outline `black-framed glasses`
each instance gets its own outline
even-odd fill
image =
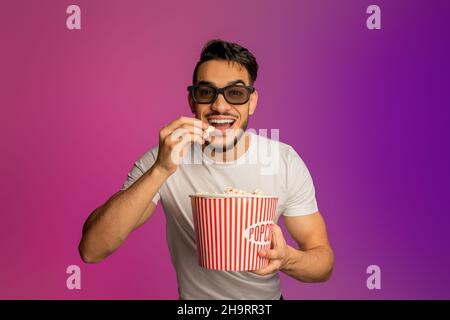
[[[214,102],[217,98],[219,94],[222,94],[227,102],[234,105],[241,105],[249,102],[250,96],[256,89],[251,86],[245,86],[233,84],[222,88],[218,88],[212,85],[206,84],[203,85],[193,85],[188,87],[187,90],[191,92],[192,96],[194,102],[200,104],[210,104]]]

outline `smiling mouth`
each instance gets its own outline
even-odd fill
[[[228,119],[210,118],[209,120],[208,118],[208,123],[212,126],[213,126],[218,130],[219,130],[223,133],[227,130],[231,129],[235,123],[236,121],[236,119]]]

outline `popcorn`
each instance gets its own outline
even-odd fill
[[[205,131],[203,137],[206,141],[208,139],[211,133],[215,131],[215,127],[213,126],[208,126],[208,127]]]
[[[246,195],[263,195],[263,192],[257,189],[256,188],[253,192],[249,192],[242,190],[230,187],[229,187],[224,190],[224,194],[229,194]]]
[[[229,195],[250,195],[263,196],[264,194],[261,190],[257,189],[251,192],[249,192],[239,189],[231,187],[226,187],[222,193],[214,192],[211,194],[215,196],[216,195],[224,196]],[[210,193],[208,192],[196,192],[196,195],[210,195]]]
[[[209,192],[196,192],[196,195],[209,195]]]
[[[261,196],[265,194],[261,191],[262,190],[256,189],[252,192],[252,194],[257,195],[261,195]]]

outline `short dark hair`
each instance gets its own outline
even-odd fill
[[[197,63],[193,75],[193,84],[196,84],[197,80],[197,73],[201,64],[210,60],[223,60],[237,63],[245,68],[249,75],[250,81],[250,85],[253,85],[257,77],[258,65],[254,56],[247,48],[243,47],[238,44],[217,39],[215,39],[207,42],[203,48],[200,57],[200,59]]]

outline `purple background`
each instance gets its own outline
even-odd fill
[[[259,78],[255,84],[260,94],[259,106],[250,121],[251,128],[280,128],[280,140],[294,146],[309,167],[315,182],[319,207],[325,218],[336,257],[334,276],[324,284],[304,284],[282,275],[283,294],[288,299],[356,298],[369,299],[450,298],[449,215],[450,142],[449,51],[448,1],[154,1],[10,1],[3,1],[0,8],[1,114],[1,167],[0,298],[62,299],[97,298],[177,299],[176,281],[165,240],[165,218],[160,206],[150,222],[132,235],[117,252],[99,265],[86,265],[81,262],[77,250],[82,225],[88,214],[118,191],[134,161],[157,142],[159,128],[180,115],[190,115],[185,92],[202,46],[210,38],[222,38],[240,43],[252,50],[260,63]],[[68,31],[65,24],[67,6],[73,3],[81,7],[82,31]],[[382,30],[367,30],[366,25],[366,7],[377,3],[382,9]],[[382,290],[368,290],[366,286],[366,267],[372,264],[380,265],[382,272]],[[66,289],[66,267],[72,264],[80,265],[82,270],[82,290]]]

